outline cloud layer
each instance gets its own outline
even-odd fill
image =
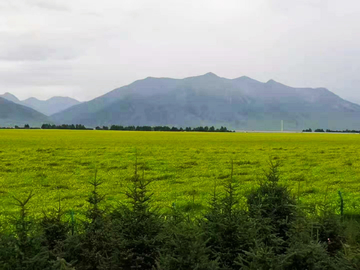
[[[181,78],[205,73],[211,71],[221,76],[232,78],[246,75],[262,81],[273,79],[292,86],[326,87],[341,96],[360,103],[360,80],[358,75],[360,70],[360,2],[356,0],[300,0],[296,1],[280,0],[194,0],[102,0],[1,0],[0,5],[0,92],[11,92],[22,98],[33,96],[47,98],[56,95],[66,95],[83,100],[91,99],[118,87],[148,76]]]

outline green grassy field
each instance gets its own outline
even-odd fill
[[[38,214],[56,204],[56,200],[60,196],[66,208],[81,210],[86,206],[85,199],[90,190],[88,183],[94,176],[95,169],[104,183],[100,190],[106,194],[109,203],[116,203],[122,200],[134,170],[136,155],[140,171],[145,173],[145,178],[154,180],[150,187],[157,205],[167,207],[174,203],[178,206],[187,209],[193,200],[197,209],[205,206],[215,184],[219,184],[230,176],[232,159],[234,166],[234,178],[241,184],[241,192],[245,192],[255,186],[261,179],[270,157],[281,162],[282,182],[291,187],[294,194],[303,202],[314,205],[326,202],[338,203],[338,190],[343,191],[346,213],[360,213],[360,161],[358,153],[360,146],[360,136],[355,134],[351,135],[321,134],[273,134],[229,133],[177,133],[143,132],[88,131],[29,130],[0,130],[0,210],[4,215],[11,213],[14,209],[12,196],[22,197],[32,190],[36,195],[31,204],[31,211]]]

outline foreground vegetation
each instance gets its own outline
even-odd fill
[[[144,175],[139,173],[137,164],[129,187],[126,192],[127,201],[112,207],[105,204],[105,197],[102,192],[102,182],[96,176],[90,183],[93,189],[87,198],[85,217],[81,220],[75,218],[73,212],[64,210],[59,196],[58,207],[34,220],[28,212],[29,202],[34,198],[32,193],[23,198],[13,198],[17,205],[18,213],[13,221],[3,224],[0,234],[0,269],[18,269],[166,269],[172,270],[185,269],[318,269],[360,269],[360,225],[354,220],[346,220],[344,216],[336,216],[330,206],[326,204],[322,205],[319,213],[302,207],[285,186],[280,185],[279,164],[270,160],[269,168],[259,186],[246,193],[246,205],[241,205],[240,184],[234,179],[232,170],[229,178],[222,181],[222,193],[215,184],[206,209],[201,215],[195,217],[185,213],[173,205],[166,214],[162,214],[152,205],[152,194],[148,190],[152,183]]]
[[[1,130],[0,138],[0,269],[201,269],[360,269],[359,182],[359,159],[357,153],[360,148],[360,141],[357,135],[318,134],[274,134],[139,132],[43,130]]]

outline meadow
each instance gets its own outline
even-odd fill
[[[204,133],[104,131],[32,130],[0,130],[0,212],[4,217],[14,211],[13,196],[23,199],[31,190],[36,194],[30,204],[33,215],[40,215],[57,204],[60,197],[65,208],[81,212],[86,205],[86,199],[92,187],[87,183],[94,177],[96,171],[103,184],[100,189],[109,204],[122,202],[137,162],[139,171],[145,178],[153,181],[149,187],[156,205],[163,209],[175,205],[185,211],[201,211],[207,204],[215,185],[220,186],[224,179],[229,179],[233,168],[233,177],[240,185],[240,189],[244,194],[258,185],[263,178],[263,170],[267,170],[269,159],[280,161],[281,183],[289,186],[294,196],[306,205],[313,207],[326,203],[339,205],[338,191],[342,192],[345,204],[345,214],[360,214],[360,160],[357,153],[360,149],[360,136],[356,134],[313,134],[299,133],[295,134],[229,133]]]

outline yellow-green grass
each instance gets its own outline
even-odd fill
[[[149,189],[154,193],[153,199],[160,208],[170,207],[173,203],[185,209],[194,201],[199,210],[206,205],[216,183],[220,184],[230,176],[232,159],[234,166],[234,179],[240,183],[241,193],[245,194],[250,189],[256,186],[261,179],[270,157],[281,162],[281,182],[291,188],[294,195],[307,204],[319,205],[325,202],[338,203],[338,190],[343,192],[346,213],[359,214],[360,198],[360,161],[358,153],[360,149],[360,135],[314,134],[272,134],[250,133],[191,133],[145,132],[90,131],[37,130],[0,130],[0,213],[4,216],[12,213],[14,209],[12,196],[25,197],[28,192],[33,191],[35,196],[30,205],[33,213],[40,214],[44,210],[54,207],[60,195],[65,208],[81,211],[86,207],[86,198],[91,188],[88,183],[94,176],[95,169],[104,183],[99,190],[107,195],[108,204],[121,202],[130,180],[133,175],[136,156],[139,164],[139,171],[145,173],[145,178],[154,180]]]

